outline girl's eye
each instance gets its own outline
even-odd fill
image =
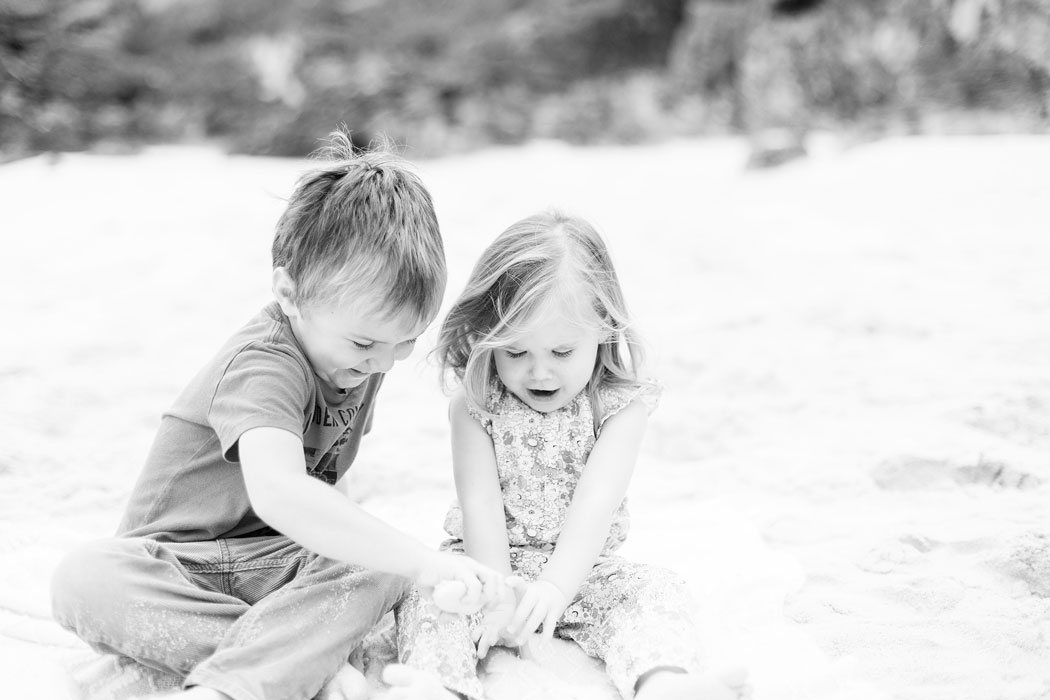
[[[574,349],[570,349],[563,351],[552,351],[552,354],[556,357],[560,358],[564,358],[568,357],[572,354]]]
[[[374,346],[374,342],[365,344],[364,343],[360,343],[356,341],[351,341],[353,345],[359,349],[364,350],[370,349]]]
[[[508,357],[512,359],[517,359],[522,357],[525,355],[525,351],[516,351],[506,350],[505,352]]]

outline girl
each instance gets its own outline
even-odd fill
[[[695,631],[689,617],[692,606],[682,579],[669,571],[628,561],[614,554],[628,533],[625,496],[650,411],[655,407],[659,388],[639,375],[643,354],[627,313],[619,282],[604,241],[587,222],[557,213],[544,213],[517,222],[500,235],[483,254],[443,324],[436,354],[445,370],[451,370],[462,385],[451,401],[452,452],[458,501],[444,523],[452,539],[443,546],[468,555],[508,576],[514,584],[514,595],[470,618],[441,614],[438,603],[417,596],[397,613],[400,660],[407,665],[387,674],[405,697],[454,697],[409,669],[419,669],[439,678],[443,686],[471,699],[483,696],[475,665],[494,643],[517,647],[534,631],[576,641],[589,655],[602,659],[622,698],[737,698],[743,693],[739,683],[710,681],[696,676],[699,665]]]

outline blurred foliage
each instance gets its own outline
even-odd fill
[[[1050,122],[1050,0],[374,0],[0,0],[0,158],[11,158],[41,151],[133,147],[140,143],[216,140],[236,152],[302,156],[338,124],[347,124],[362,147],[381,135],[406,146],[411,153],[429,155],[536,138],[556,138],[578,143],[634,142],[674,135],[724,132],[787,133],[800,140],[810,128],[927,131],[947,128],[1045,130]]]

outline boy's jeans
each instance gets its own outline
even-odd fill
[[[66,556],[55,572],[52,589],[54,619],[100,651],[124,655],[153,668],[186,676],[185,686],[201,685],[216,689],[238,700],[288,700],[312,698],[387,611],[392,610],[411,588],[411,582],[402,577],[374,572],[318,556],[284,537],[259,537],[185,543],[164,543],[144,538],[110,539],[94,542]]]

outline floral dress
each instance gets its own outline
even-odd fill
[[[566,407],[544,414],[528,407],[496,381],[488,393],[484,412],[470,411],[492,438],[503,499],[512,571],[530,581],[538,577],[554,548],[575,490],[604,422],[637,399],[643,402],[651,413],[660,394],[657,385],[647,384],[637,388],[601,387],[597,394],[598,420],[586,390],[577,395]],[[638,678],[651,669],[670,666],[695,671],[698,665],[696,631],[691,620],[692,604],[682,578],[665,569],[627,561],[614,552],[624,541],[630,525],[626,499],[615,512],[603,550],[592,571],[560,618],[554,635],[577,642],[587,654],[605,661],[607,672],[624,698],[631,698]],[[432,602],[413,593],[398,609],[398,641],[400,662],[437,674],[447,687],[475,699],[483,696],[476,669],[477,658],[470,634],[471,619],[441,613]],[[462,512],[454,503],[446,517],[445,530],[451,537],[441,548],[462,552]]]

